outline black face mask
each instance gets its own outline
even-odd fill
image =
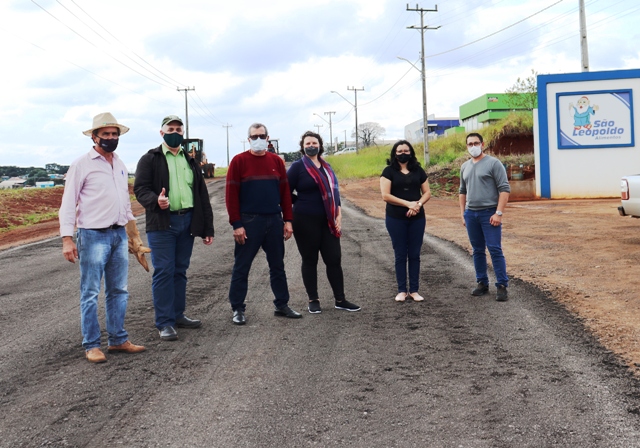
[[[403,153],[404,154],[400,154],[396,155],[396,160],[400,163],[404,163],[402,164],[409,162],[411,158],[411,156],[412,155]]]
[[[116,149],[118,145],[119,140],[118,138],[114,139],[105,139],[99,138],[97,145],[99,147],[103,150],[108,153],[114,152]]]
[[[307,147],[305,147],[304,150],[307,155],[312,157],[317,155],[319,151],[319,147],[311,146]]]

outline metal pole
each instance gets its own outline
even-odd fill
[[[317,123],[316,125],[314,125],[317,129],[317,134],[320,134],[320,127],[323,127],[323,125],[321,124],[318,125]]]
[[[355,112],[355,143],[356,153],[359,153],[359,145],[358,124],[357,100],[357,91],[359,90],[364,91],[364,87],[360,88],[360,89],[353,87],[347,87],[348,90],[354,90],[355,100],[354,108]]]
[[[185,93],[185,118],[186,138],[189,139],[189,128],[188,111],[188,107],[187,92],[190,90],[195,90],[195,87],[191,88],[187,87],[183,89],[177,88],[177,91],[184,91]]]
[[[589,72],[588,48],[587,37],[586,18],[584,0],[579,0],[580,27],[581,41],[581,52],[582,72]]]
[[[336,148],[336,146],[333,141],[332,136],[332,114],[334,114],[337,112],[331,111],[327,112],[324,112],[325,115],[329,115],[330,136],[331,143],[333,146],[333,151],[335,154]]]

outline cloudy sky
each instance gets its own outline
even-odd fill
[[[402,138],[405,125],[422,118],[421,73],[399,56],[419,65],[420,32],[406,27],[420,26],[420,14],[407,10],[406,0],[2,0],[0,35],[4,43],[1,110],[3,137],[0,139],[0,165],[43,166],[47,163],[68,164],[88,150],[91,142],[81,132],[91,127],[92,116],[108,110],[132,130],[122,138],[117,152],[132,171],[143,153],[160,143],[160,119],[170,113],[185,117],[185,93],[176,89],[189,87],[189,137],[204,139],[207,157],[218,166],[227,166],[227,131],[230,157],[244,150],[247,128],[253,121],[265,122],[272,138],[279,138],[282,152],[296,150],[299,137],[305,131],[319,129],[325,140],[330,140],[327,112],[332,112],[333,137],[350,138],[354,125],[354,93],[348,87],[365,89],[358,92],[358,122],[377,122],[385,128],[387,139]],[[530,76],[532,69],[541,74],[580,72],[579,0],[448,0],[437,5],[437,11],[425,13],[425,25],[439,29],[425,31],[428,113],[438,117],[457,116],[459,106],[485,93],[498,93],[513,85],[518,77]],[[640,68],[638,0],[586,0],[590,71]],[[410,8],[436,9],[436,3],[411,3]]]

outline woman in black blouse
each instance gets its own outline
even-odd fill
[[[387,203],[386,208],[386,226],[392,241],[395,257],[395,268],[398,291],[395,300],[402,303],[408,296],[415,301],[421,301],[425,299],[419,294],[420,252],[422,246],[426,222],[423,205],[430,199],[431,195],[426,173],[417,160],[413,146],[407,140],[400,140],[393,145],[390,157],[387,161],[388,166],[383,170],[380,180],[380,187],[383,200]],[[407,290],[407,259],[409,268],[409,287]]]

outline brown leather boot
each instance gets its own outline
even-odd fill
[[[128,340],[122,344],[115,346],[108,346],[108,353],[116,352],[133,353],[137,353],[145,351],[147,349],[143,346],[139,345],[135,345]]]
[[[105,354],[97,347],[91,349],[86,351],[86,357],[89,362],[96,363],[102,363],[107,361]]]

